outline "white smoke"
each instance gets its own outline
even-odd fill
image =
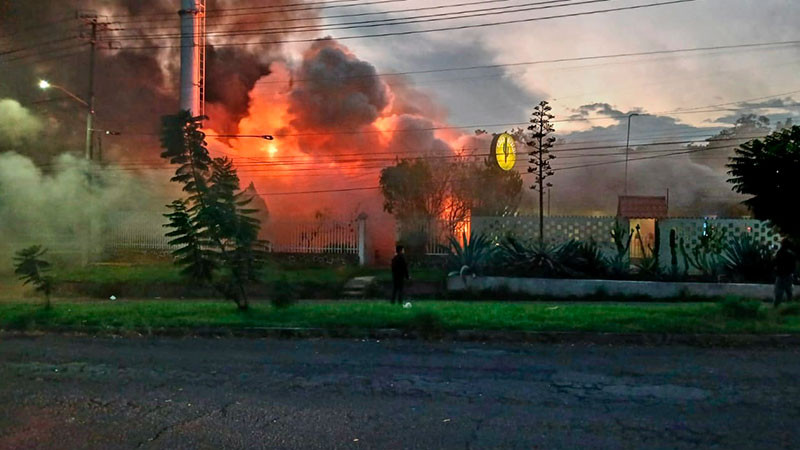
[[[18,102],[12,99],[0,99],[0,151],[15,149],[30,142],[42,131],[43,127],[41,120],[31,114],[29,110],[24,107]]]
[[[3,244],[0,248],[0,265],[13,252],[27,245],[40,244],[50,247],[57,252],[73,252],[83,244],[83,240],[90,234],[93,249],[101,249],[110,229],[120,226],[116,221],[130,212],[147,213],[155,220],[161,220],[158,211],[163,209],[166,199],[156,193],[162,191],[155,186],[160,182],[156,179],[149,179],[141,174],[134,175],[118,171],[105,171],[96,167],[91,168],[87,161],[68,154],[59,155],[46,172],[27,157],[12,152],[0,153],[0,233],[3,237]]]

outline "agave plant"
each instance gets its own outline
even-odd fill
[[[752,282],[771,282],[773,265],[773,255],[769,245],[760,242],[748,234],[733,238],[729,243],[723,254],[724,262],[724,272],[733,279],[741,281]]]
[[[546,243],[526,244],[512,237],[508,237],[500,244],[499,258],[502,265],[510,273],[521,276],[536,276],[553,277],[566,275],[572,272],[568,267],[564,266],[562,262],[573,248],[573,244],[553,245]]]
[[[483,270],[493,255],[496,248],[490,238],[484,234],[475,235],[472,231],[469,236],[462,232],[461,240],[453,236],[449,236],[449,252],[448,261],[451,268],[457,271],[452,273],[464,276],[468,273],[474,275],[476,275]]]
[[[569,243],[562,245],[559,256],[562,264],[582,276],[588,276],[592,277],[605,275],[608,271],[609,267],[609,260],[594,240],[588,242],[572,241]]]

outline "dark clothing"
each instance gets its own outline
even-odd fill
[[[391,303],[395,303],[395,299],[402,304],[404,295],[404,291],[405,281],[410,278],[409,273],[408,266],[403,254],[396,254],[391,262],[393,285]]]
[[[393,280],[393,288],[391,300],[390,302],[393,304],[397,301],[397,303],[402,304],[404,297],[404,288],[405,280],[402,279],[398,280]]]
[[[777,306],[784,301],[784,296],[786,301],[791,301],[792,297],[793,279],[796,267],[796,258],[793,252],[783,245],[775,256],[775,267],[776,277],[774,293],[774,306]]]
[[[775,264],[776,275],[780,277],[790,276],[794,274],[796,267],[796,258],[793,252],[784,246],[782,246],[776,255]]]
[[[405,280],[409,279],[409,275],[408,266],[406,261],[404,255],[398,254],[394,256],[391,262],[392,273],[392,277],[394,281],[401,280]]]
[[[793,294],[793,281],[792,276],[777,276],[775,283],[774,296],[775,294],[774,303],[775,307],[779,306],[784,300],[784,296],[786,301],[791,301]]]

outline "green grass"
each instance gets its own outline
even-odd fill
[[[73,303],[57,302],[51,310],[45,310],[39,304],[18,302],[0,303],[0,328],[34,330],[137,331],[147,332],[156,329],[226,328],[237,329],[251,327],[307,327],[333,329],[372,329],[381,328],[462,330],[583,331],[604,332],[715,333],[800,333],[800,310],[773,311],[765,305],[756,318],[733,318],[720,304],[710,303],[642,305],[610,304],[572,304],[421,301],[406,309],[376,301],[306,302],[285,309],[275,309],[266,304],[254,304],[248,312],[238,312],[230,302],[174,301],[93,302]]]

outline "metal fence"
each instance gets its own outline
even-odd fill
[[[305,221],[270,221],[262,225],[262,238],[268,242],[267,250],[278,253],[359,254],[359,220],[344,220],[318,219]],[[95,223],[91,232],[92,253],[98,255],[129,251],[146,252],[168,252],[174,249],[168,242],[173,239],[164,235],[171,230],[163,226],[167,221],[162,212],[135,211],[113,213],[102,223]],[[76,234],[68,236],[56,236],[45,239],[39,237],[23,240],[43,244],[55,253],[79,253],[83,247],[82,244],[89,235]],[[19,243],[3,242],[1,247],[9,247],[9,250],[20,248],[24,244],[21,240]]]
[[[359,249],[359,243],[358,226],[356,221],[346,221],[324,220],[323,221],[289,222],[285,221],[270,223],[266,228],[269,238],[271,251],[283,253],[322,253],[345,254],[357,254]]]

